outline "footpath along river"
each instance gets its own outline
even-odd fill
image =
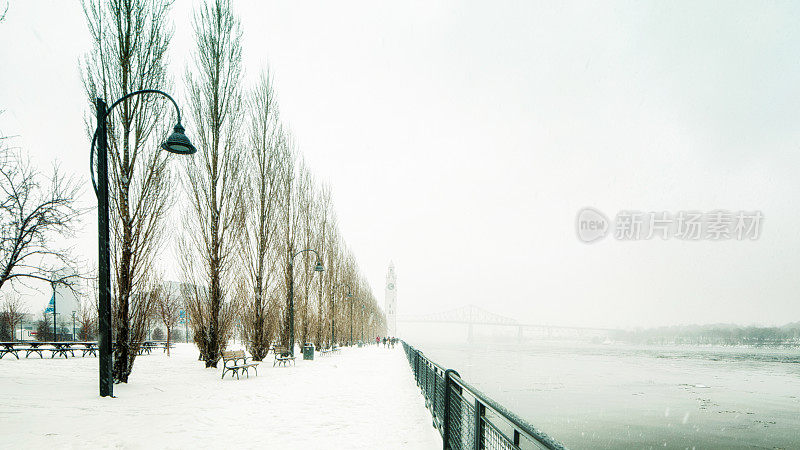
[[[542,430],[574,449],[651,448],[800,448],[800,349],[732,347],[660,346],[638,346],[618,344],[588,344],[558,341],[547,341],[501,344],[445,344],[421,341],[411,343],[440,365],[458,370],[462,377]]]

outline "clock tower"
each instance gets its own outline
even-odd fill
[[[397,298],[396,275],[395,268],[393,262],[390,262],[386,278],[385,291],[385,310],[387,322],[387,330],[386,332],[388,336],[397,336],[396,315],[397,317]]]

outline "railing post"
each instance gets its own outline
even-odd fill
[[[432,400],[432,412],[434,419],[434,423],[436,426],[437,409],[436,410],[437,398],[437,390],[438,378],[435,367],[432,371],[434,375],[432,379],[433,383]]]
[[[425,383],[425,394],[428,401],[428,407],[431,408],[430,387],[430,380],[431,368],[429,363],[425,362],[425,372],[426,376]],[[435,414],[432,414],[434,421],[433,421],[435,426]]]
[[[423,361],[425,376],[425,395],[428,401],[428,406],[430,406],[430,366],[427,362]]]
[[[415,380],[417,384],[418,387],[420,387],[419,371],[418,367],[419,359],[419,352],[415,350],[415,360],[414,364],[415,374]]]
[[[482,420],[485,413],[485,408],[481,402],[476,398],[475,401],[475,407],[474,440],[474,450],[481,450],[482,446],[483,436],[483,431]]]
[[[444,411],[443,434],[443,450],[449,450],[450,448],[450,397],[450,386],[451,374],[461,377],[456,370],[450,369],[446,369],[444,376],[445,391],[444,398]]]

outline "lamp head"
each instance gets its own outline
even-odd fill
[[[322,261],[317,261],[314,270],[317,272],[323,272],[324,270],[324,268],[321,262]]]
[[[196,153],[196,148],[191,143],[189,139],[185,134],[185,128],[178,122],[175,126],[173,132],[161,146],[165,150],[172,153],[186,155],[190,155]]]

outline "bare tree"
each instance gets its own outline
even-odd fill
[[[16,293],[6,295],[0,311],[0,320],[6,324],[10,330],[10,336],[12,340],[16,340],[15,335],[15,330],[17,325],[20,324],[25,314],[27,314],[27,310],[26,306],[21,299]]]
[[[295,299],[296,311],[295,316],[299,321],[299,326],[296,330],[301,344],[309,342],[315,319],[313,306],[314,268],[317,257],[313,252],[305,252],[298,256],[299,261],[295,261],[295,269],[300,266],[294,275],[299,275],[299,289],[295,288]],[[300,221],[299,235],[302,243],[302,249],[312,249],[319,253],[319,249],[315,248],[315,189],[313,177],[305,162],[301,160],[295,192],[297,199],[296,203]]]
[[[187,70],[186,79],[190,100],[192,117],[200,144],[198,155],[187,161],[185,175],[191,204],[184,222],[187,232],[184,236],[181,264],[187,284],[184,292],[196,342],[207,367],[215,367],[233,331],[235,307],[232,300],[233,276],[232,272],[238,236],[243,226],[243,199],[240,180],[241,144],[237,138],[242,115],[241,80],[241,32],[239,19],[233,14],[229,0],[207,0],[195,11],[194,26],[196,48],[193,70]]]
[[[178,295],[167,288],[163,283],[159,283],[154,287],[153,292],[155,307],[155,314],[165,326],[166,330],[166,346],[168,357],[170,353],[169,347],[172,335],[172,331],[178,323],[180,310],[182,302]]]
[[[296,250],[297,233],[300,220],[295,190],[296,178],[296,153],[293,142],[290,137],[281,142],[281,191],[280,200],[280,240],[278,244],[279,262],[284,272],[284,280],[282,294],[286,301],[283,311],[283,329],[281,340],[283,345],[287,347],[290,345],[290,325],[294,326],[292,314],[290,314],[294,303],[291,293],[294,289],[294,278],[293,257]]]
[[[335,328],[337,318],[336,313],[341,307],[339,292],[341,276],[340,260],[340,237],[336,219],[335,213],[331,212],[331,216],[328,220],[326,239],[326,249],[325,293],[328,305],[328,322],[325,327]],[[333,334],[335,329],[326,329],[325,334],[329,342],[329,346],[333,346],[339,342]]]
[[[36,333],[37,331],[36,339],[40,341],[53,341],[55,338],[52,325],[49,321],[48,315],[45,310],[42,310],[42,317],[36,323]]]
[[[320,190],[315,200],[316,205],[315,212],[315,227],[318,231],[315,234],[315,246],[320,255],[323,260],[329,260],[328,254],[330,250],[328,246],[329,242],[328,236],[332,234],[331,213],[331,191],[329,186],[324,185]],[[325,312],[326,304],[324,296],[326,283],[330,283],[330,276],[323,275],[318,278],[317,297],[317,308],[315,341],[315,345],[319,348],[323,347],[328,330]]]
[[[75,204],[78,193],[78,185],[74,180],[63,176],[56,167],[46,180],[31,164],[29,158],[20,151],[10,149],[0,140],[0,205],[0,290],[6,284],[27,279],[51,282],[53,278],[53,266],[70,266],[75,264],[69,256],[69,249],[59,249],[53,242],[54,238],[69,236],[82,211]]]
[[[242,309],[242,333],[249,352],[257,362],[264,358],[277,332],[275,321],[278,306],[271,300],[277,288],[272,284],[276,268],[275,245],[278,221],[277,213],[281,184],[281,155],[278,147],[281,143],[282,133],[278,118],[278,110],[271,79],[268,74],[262,74],[258,84],[251,94],[249,105],[249,138],[243,170],[246,180],[244,191],[247,197],[246,225],[241,235],[241,247],[239,251],[246,274]]]
[[[111,235],[113,322],[115,340],[114,377],[116,382],[127,382],[136,356],[137,336],[143,336],[145,331],[134,327],[146,326],[146,317],[150,314],[147,287],[156,253],[162,246],[165,234],[164,224],[170,201],[171,175],[167,165],[169,154],[159,150],[160,141],[166,133],[166,119],[171,112],[165,100],[147,95],[138,95],[123,102],[109,120],[109,194]],[[83,63],[83,77],[87,96],[92,103],[96,97],[115,100],[139,89],[166,89],[170,86],[167,74],[167,51],[172,32],[168,17],[171,2],[159,0],[85,0],[83,6],[94,48]]]
[[[350,346],[353,343],[355,326],[354,319],[354,315],[355,307],[359,300],[362,296],[360,284],[358,282],[358,268],[355,257],[349,249],[345,248],[342,256],[341,271],[343,283],[347,285],[352,297],[346,297],[341,309],[344,327],[343,326],[344,335],[344,339]]]
[[[78,306],[77,319],[79,327],[78,335],[80,340],[85,341],[93,340],[96,332],[98,312],[97,307],[97,300],[95,296],[82,298]]]

